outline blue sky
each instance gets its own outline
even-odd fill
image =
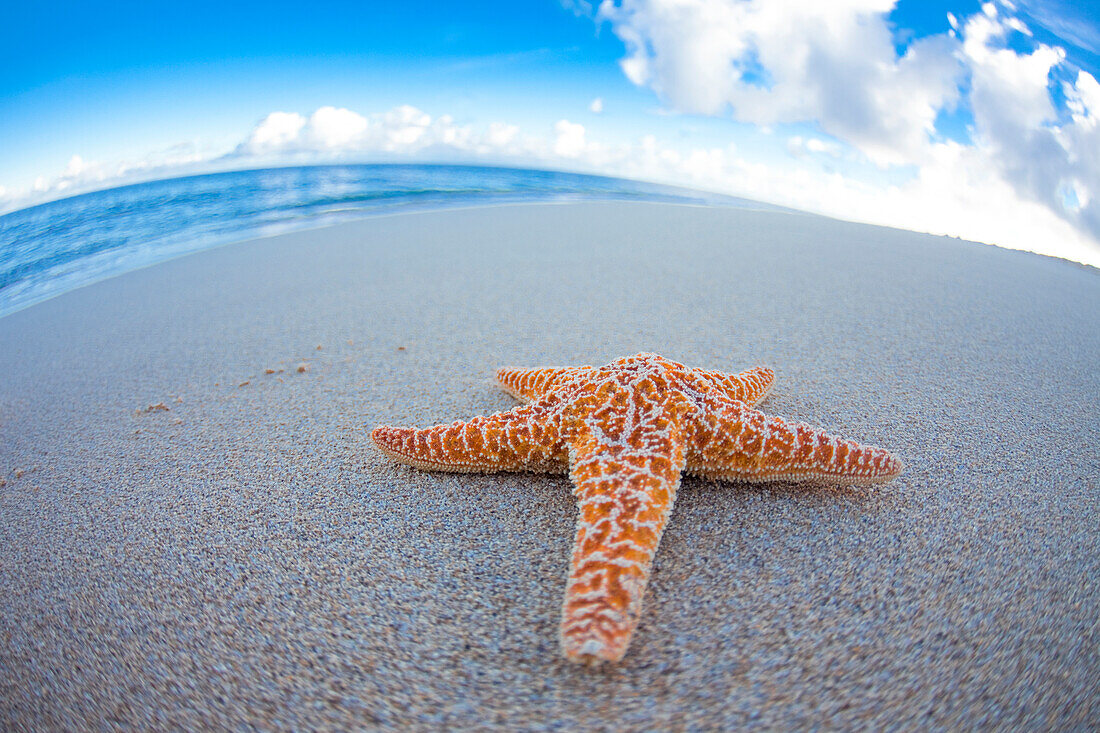
[[[786,0],[617,0],[600,5],[579,0],[535,0],[523,3],[377,2],[153,3],[30,3],[8,9],[0,35],[0,211],[87,189],[196,171],[307,162],[401,160],[528,165],[620,175],[718,190],[837,216],[1041,250],[1100,264],[1100,152],[1100,90],[1100,18],[1094,5],[1042,0],[991,3],[902,0]]]
[[[593,22],[568,11],[556,2],[496,3],[413,2],[112,3],[105,9],[86,3],[29,3],[14,9],[14,19],[0,34],[0,67],[5,69],[0,88],[0,138],[17,143],[4,156],[15,169],[39,175],[42,160],[63,166],[79,149],[119,149],[139,143],[170,144],[197,136],[240,137],[269,112],[280,109],[311,110],[327,105],[363,110],[383,110],[402,104],[452,110],[451,114],[531,116],[532,106],[546,112],[573,104],[580,109],[605,88],[631,92],[615,63],[623,48],[611,33],[596,35]]]

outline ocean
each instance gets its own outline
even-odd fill
[[[60,199],[0,216],[0,317],[87,284],[168,259],[233,242],[373,216],[407,211],[524,202],[564,202],[598,200],[629,200],[774,209],[778,207],[722,195],[622,179],[549,171],[483,167],[426,165],[333,165],[225,172],[141,183]]]

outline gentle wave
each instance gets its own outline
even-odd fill
[[[627,180],[549,171],[459,166],[401,165],[356,165],[285,168],[219,173],[143,183],[70,197],[0,216],[0,317],[83,285],[164,260],[223,244],[394,212],[502,203],[601,200],[636,200],[762,208],[777,208],[731,197]]]

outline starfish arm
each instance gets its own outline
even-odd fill
[[[562,650],[569,660],[588,664],[622,659],[639,619],[651,564],[673,505],[684,464],[684,445],[667,429],[650,429],[636,426],[627,441],[599,441],[590,433],[570,442],[571,475],[578,504],[578,516],[570,574],[564,599],[560,635]]]
[[[557,387],[592,371],[592,367],[582,366],[581,367],[541,368],[526,369],[522,368],[500,368],[495,375],[501,387],[516,398],[526,402],[537,401]]]
[[[557,471],[566,468],[567,448],[561,439],[556,419],[544,405],[525,405],[506,412],[476,417],[466,422],[458,422],[421,429],[382,425],[372,430],[371,439],[384,454],[399,461],[424,470],[456,472],[519,471]]]
[[[843,485],[864,485],[886,482],[897,476],[903,468],[901,460],[887,450],[842,439],[802,423],[789,423],[781,418],[768,416],[739,402],[724,401],[711,407],[696,423],[696,429],[691,442],[687,469],[690,473],[712,478],[756,482],[780,480],[791,481],[814,480]]]
[[[701,378],[710,386],[717,389],[729,399],[743,402],[752,407],[760,403],[766,397],[774,382],[775,374],[773,370],[767,367],[756,367],[737,374],[729,374],[717,371],[698,369],[692,369],[693,374]]]

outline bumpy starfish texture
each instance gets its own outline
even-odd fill
[[[378,426],[371,437],[383,453],[401,462],[426,470],[469,472],[522,471],[569,471],[578,505],[575,541],[560,628],[562,649],[568,659],[585,663],[621,660],[638,621],[653,558],[676,497],[682,473],[733,481],[819,481],[845,485],[881,483],[901,472],[902,461],[884,449],[861,445],[751,409],[767,395],[775,376],[770,368],[757,368],[735,375],[690,368],[653,354],[637,354],[604,366],[499,370],[496,377],[505,390],[528,404],[494,415],[422,429]]]

